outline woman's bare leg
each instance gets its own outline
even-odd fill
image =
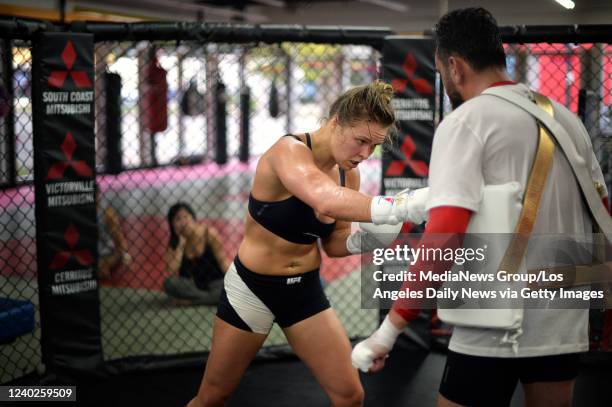
[[[362,407],[364,394],[357,370],[351,366],[351,346],[346,333],[334,311],[330,308],[296,324],[284,329],[285,334],[291,346],[303,362],[307,365],[330,398],[334,407]]]
[[[244,372],[266,339],[267,335],[245,331],[237,328],[216,317],[215,316],[212,344],[205,371],[197,396],[189,402],[188,407],[203,407],[224,406],[228,398],[238,385]]]

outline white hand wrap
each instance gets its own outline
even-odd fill
[[[347,250],[352,254],[356,254],[373,251],[375,249],[388,247],[397,237],[402,228],[402,224],[392,225],[375,225],[371,223],[367,223],[361,222],[359,225],[361,230],[355,232],[348,236],[346,243]]]
[[[402,330],[396,328],[387,316],[379,328],[371,336],[357,344],[354,348],[351,355],[352,363],[353,367],[357,368],[366,373],[372,367],[374,360],[385,356],[392,349],[395,342]]]
[[[371,204],[371,213],[372,223],[377,224],[389,224],[393,225],[408,221],[417,224],[423,223],[427,218],[427,214],[425,206],[428,196],[429,188],[419,188],[421,189],[409,190],[409,189],[402,191],[393,197],[389,196],[377,196],[372,199]]]

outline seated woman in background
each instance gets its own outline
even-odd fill
[[[169,275],[163,283],[164,290],[173,300],[177,305],[190,305],[194,304],[207,305],[215,305],[219,302],[219,298],[223,285],[223,278],[225,270],[229,267],[229,261],[223,249],[218,232],[213,228],[197,221],[194,210],[186,203],[178,202],[168,210],[167,218],[170,231],[169,243],[164,256],[166,267]]]

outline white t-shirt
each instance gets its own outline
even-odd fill
[[[538,143],[538,128],[532,116],[508,102],[490,95],[481,95],[464,103],[441,121],[435,133],[431,155],[429,185],[430,191],[427,209],[442,206],[455,206],[477,211],[480,204],[483,186],[517,181],[525,188]],[[449,347],[453,351],[470,355],[500,357],[529,357],[586,351],[588,347],[588,309],[525,309],[521,334],[518,338],[518,353],[514,352],[511,345],[500,343],[505,331],[460,327],[455,327]],[[551,171],[544,190],[533,234],[567,234],[573,236],[592,233],[592,226],[588,210],[570,166],[559,147],[555,151]],[[579,119],[562,105],[553,102],[555,117],[576,140],[577,149],[585,160],[590,160],[593,179],[606,185],[587,133]],[[505,85],[510,90],[531,98],[531,93],[524,84]]]

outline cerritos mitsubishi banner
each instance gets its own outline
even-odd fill
[[[383,154],[383,193],[393,194],[407,188],[419,188],[425,186],[429,171],[429,162],[434,131],[435,107],[435,83],[434,42],[430,39],[392,36],[386,38],[383,47],[383,57],[382,76],[384,80],[391,83],[395,91],[393,105],[399,125],[397,145],[391,150]]]
[[[88,34],[42,33],[35,39],[33,59],[33,102],[37,252],[42,338],[43,361],[50,370],[94,370],[102,363],[98,287],[96,276],[97,244],[95,181],[93,36]]]

